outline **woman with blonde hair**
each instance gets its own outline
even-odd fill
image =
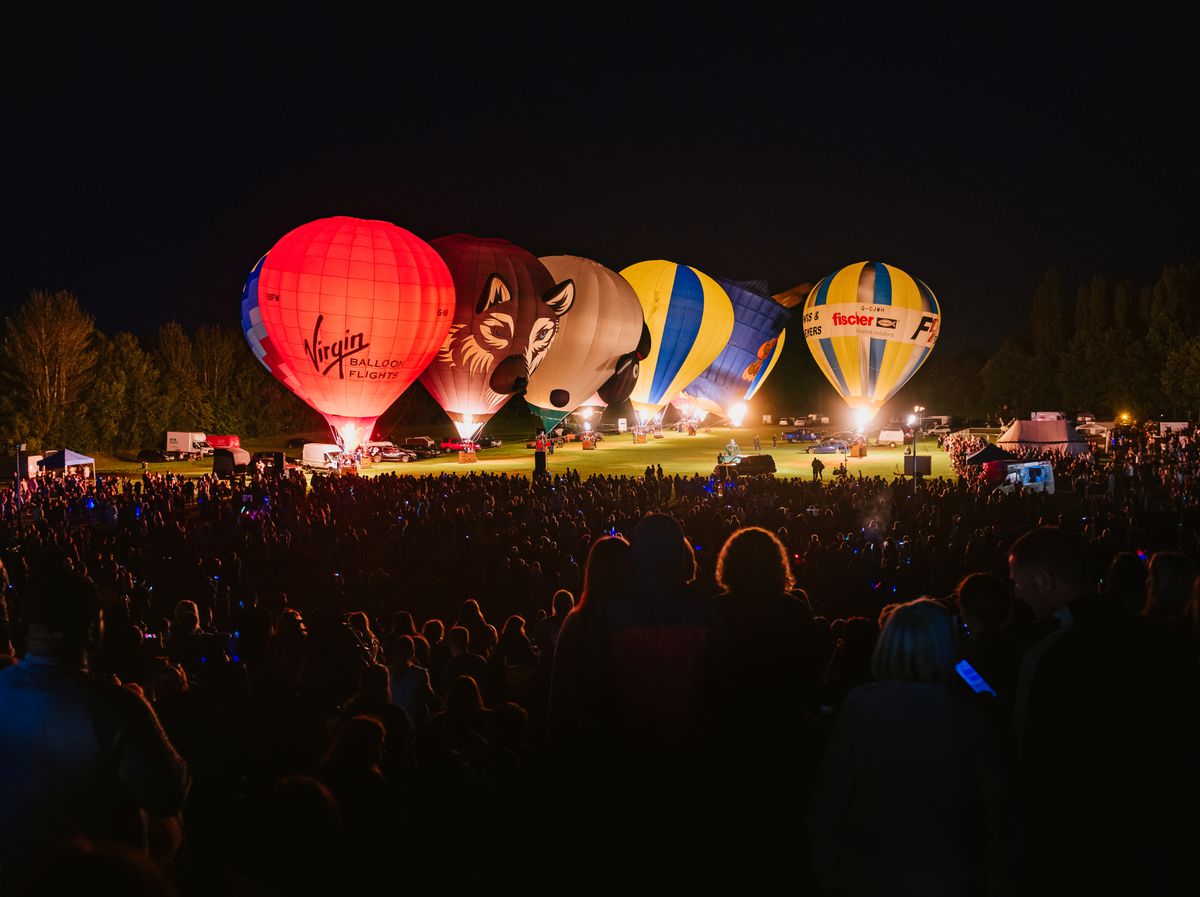
[[[874,652],[872,670],[877,682],[854,689],[845,699],[828,744],[808,816],[815,872],[821,885],[848,895],[888,893],[976,894],[1011,883],[1016,865],[1018,838],[985,717],[962,693],[951,687],[958,655],[952,618],[938,602],[924,598],[897,606],[887,620]]]

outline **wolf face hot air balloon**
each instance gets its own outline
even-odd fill
[[[421,382],[446,412],[463,438],[473,438],[492,415],[513,395],[526,389],[530,377],[542,363],[558,331],[560,317],[571,311],[575,298],[575,285],[570,279],[557,281],[534,255],[508,241],[453,234],[431,242],[444,259],[453,278],[457,299],[452,325],[436,357],[421,376]]]
[[[648,343],[641,349],[645,327],[641,305],[631,286],[619,274],[591,260],[570,256],[540,258],[556,282],[572,281],[574,285],[575,302],[570,315],[561,319],[559,331],[543,362],[530,377],[525,399],[534,413],[540,416],[547,433],[559,424],[563,418],[593,396],[603,386],[627,367],[635,367],[649,351]],[[623,401],[636,379],[636,370],[631,370],[625,394],[615,400]]]
[[[312,221],[286,234],[257,263],[243,287],[242,322],[245,335],[257,359],[275,376],[327,419],[342,450],[351,451],[370,437],[377,419],[416,378],[446,339],[454,307],[454,291],[449,271],[439,255],[423,240],[389,222],[340,217]]]
[[[712,362],[729,340],[734,324],[733,308],[725,292],[713,279],[691,267],[660,260],[640,262],[620,272],[634,289],[642,306],[651,341],[650,353],[640,366],[640,372],[630,398],[635,410],[644,421],[651,418]]]
[[[804,332],[809,349],[828,380],[856,413],[861,425],[869,421],[921,366],[935,345],[939,333],[941,316],[940,305],[929,287],[899,269],[879,262],[861,262],[844,268],[820,281],[808,296],[803,309]]]
[[[769,295],[766,283],[762,281],[745,282],[717,279],[718,283],[730,298],[733,307],[734,325],[731,337],[716,359],[691,383],[686,387],[678,401],[700,410],[725,414],[738,426],[745,411],[745,404],[760,388],[781,354],[785,339],[784,327],[790,317],[791,311]]]

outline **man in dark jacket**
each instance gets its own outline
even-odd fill
[[[23,597],[27,652],[18,664],[0,673],[0,871],[0,883],[11,880],[27,863],[77,837],[145,849],[141,812],[167,818],[180,812],[190,784],[187,769],[160,726],[154,711],[138,693],[88,675],[86,651],[101,630],[98,594],[94,584],[75,573],[64,570],[33,579]]]
[[[1165,746],[1185,744],[1187,732],[1194,731],[1196,699],[1194,681],[1184,658],[1148,620],[1130,615],[1098,594],[1086,577],[1082,539],[1055,527],[1042,527],[1021,537],[1010,550],[1009,565],[1016,598],[1028,604],[1049,632],[1031,646],[1022,662],[1017,691],[1015,725],[1030,835],[1033,892],[1084,892],[1123,886],[1145,893],[1173,893],[1172,863],[1183,856],[1174,821],[1187,812],[1190,769],[1164,761]]]

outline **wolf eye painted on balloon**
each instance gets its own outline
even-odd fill
[[[511,396],[525,391],[530,379],[556,338],[560,319],[573,309],[576,288],[570,279],[556,280],[531,253],[504,240],[455,235],[434,240],[432,246],[441,254],[451,274],[458,297],[451,326],[435,358],[422,375],[421,382],[449,416],[463,439],[475,438],[485,423]]]

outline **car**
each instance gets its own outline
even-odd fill
[[[476,441],[477,445],[481,448],[492,448],[499,447],[503,444],[501,440],[487,435],[480,435]]]
[[[849,443],[843,440],[837,439],[827,439],[810,446],[806,449],[806,453],[848,453],[849,449]]]
[[[137,459],[139,462],[150,463],[163,463],[169,460],[165,452],[155,449],[144,449],[138,452]]]
[[[364,444],[364,449],[368,452],[372,459],[378,461],[399,462],[406,463],[416,459],[416,455],[403,449],[388,441],[372,441]]]
[[[936,426],[924,431],[924,434],[942,440],[950,434],[950,428],[946,426],[942,425],[940,426]]]
[[[777,422],[779,426],[788,426],[792,424],[792,419],[787,417],[780,417]]]
[[[805,429],[796,429],[796,430],[785,432],[782,434],[785,441],[789,443],[806,442],[816,442],[821,439],[820,435],[813,431]]]
[[[774,474],[777,468],[772,456],[768,454],[743,455],[734,462],[726,464],[718,464],[714,471],[714,475],[724,478],[733,478],[739,476],[752,476],[762,474]]]

